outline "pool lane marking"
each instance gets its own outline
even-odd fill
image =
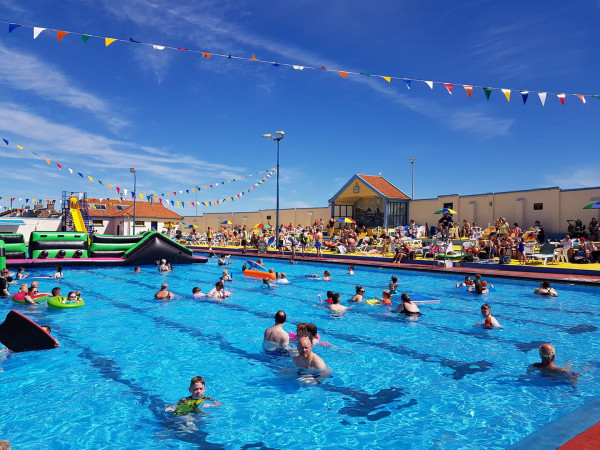
[[[360,343],[380,348],[396,354],[406,356],[426,362],[436,363],[444,367],[451,368],[455,373],[451,376],[455,379],[461,379],[466,375],[486,371],[494,364],[484,360],[473,362],[462,362],[454,360],[450,360],[436,355],[421,353],[403,346],[393,346],[383,343],[377,343],[370,341],[360,339],[354,336],[327,331],[327,334],[349,342]],[[267,313],[260,313],[241,306],[229,303],[221,302],[222,306],[249,313],[261,318],[267,318],[272,319],[274,315]],[[115,279],[121,281],[127,281],[117,277],[100,274],[102,276]],[[108,298],[102,294],[109,302],[114,303],[116,302]],[[123,304],[130,308],[138,309],[129,304]],[[140,309],[139,312],[145,314],[145,310]],[[176,328],[177,323],[173,322],[173,328]],[[180,327],[189,328],[181,324]],[[220,339],[224,339],[222,336],[218,335]],[[157,316],[149,315],[152,318]],[[393,317],[388,319],[395,320]]]
[[[97,296],[120,308],[135,312],[163,326],[183,332],[193,337],[205,340],[212,344],[216,343],[222,351],[240,356],[243,362],[255,360],[274,370],[279,370],[281,366],[273,364],[273,356],[265,353],[250,353],[234,346],[218,333],[208,335],[196,328],[183,325],[168,318],[148,313],[146,309],[138,308],[130,304],[113,300],[102,294],[97,294]],[[346,396],[352,396],[358,406],[354,407],[350,405],[343,408],[337,413],[355,416],[363,416],[360,412],[369,411],[365,417],[369,420],[378,420],[392,414],[388,411],[379,411],[372,417],[369,413],[386,404],[390,403],[398,397],[405,394],[405,389],[393,387],[383,389],[374,394],[369,394],[359,388],[345,387],[338,387],[331,384],[316,384],[325,390]],[[417,399],[411,397],[406,404],[394,405],[394,409],[401,409],[413,406],[418,403]],[[388,400],[384,403],[374,403],[373,399],[381,398]],[[271,320],[273,315],[265,314]],[[391,395],[381,393],[391,392]]]

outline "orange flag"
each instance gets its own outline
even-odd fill
[[[204,53],[203,51],[202,56],[206,58],[210,58],[212,54],[210,53]]]
[[[253,53],[251,60],[255,61],[259,61],[258,60],[254,54]]]
[[[344,78],[347,78],[348,74],[348,72],[339,71],[338,73]]]
[[[471,95],[473,90],[473,86],[469,85],[463,85],[463,86],[467,93],[469,98],[471,98]]]
[[[577,94],[576,96],[585,104],[586,102],[586,100],[584,96],[582,95]]]
[[[60,42],[68,33],[67,31],[57,31],[57,42]]]

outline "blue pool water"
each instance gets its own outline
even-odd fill
[[[234,281],[227,285],[235,294],[223,303],[191,299],[192,286],[200,286],[205,293],[212,287],[223,269],[213,258],[205,265],[176,266],[172,273],[159,274],[155,267],[144,266],[138,275],[130,268],[65,269],[65,278],[58,282],[64,292],[80,288],[87,306],[72,310],[49,310],[45,306],[29,307],[2,300],[0,314],[3,318],[13,307],[41,324],[50,324],[61,345],[59,349],[8,355],[0,363],[0,439],[9,439],[15,448],[195,448],[503,448],[600,395],[597,372],[600,343],[598,327],[600,298],[598,288],[557,285],[560,297],[552,299],[531,295],[536,283],[492,280],[497,289],[484,297],[464,292],[453,286],[462,277],[358,267],[354,276],[347,275],[346,267],[307,263],[290,265],[284,261],[266,261],[267,266],[286,272],[292,283],[272,291],[260,289],[260,281],[241,277],[242,259],[233,258]],[[334,346],[314,348],[332,370],[332,376],[311,384],[301,380],[289,357],[265,355],[261,346],[264,329],[273,324],[273,315],[279,308],[287,312],[286,330],[294,330],[297,322],[312,321],[318,326],[321,338]],[[394,273],[400,278],[399,292],[407,291],[416,299],[440,299],[440,304],[421,304],[423,315],[416,320],[388,313],[385,307],[360,304],[338,319],[313,306],[328,289],[341,293],[344,305],[354,293],[356,283],[366,287],[365,299],[380,295]],[[526,375],[526,366],[538,360],[537,347],[546,340],[555,344],[561,366],[569,360],[582,374],[576,386],[539,375]],[[224,404],[195,416],[173,417],[162,410],[186,395],[190,378],[201,374],[207,382],[207,393]],[[482,320],[478,309],[483,302],[491,303],[492,313],[505,328],[487,331],[473,324]],[[160,303],[152,298],[164,280],[178,298]],[[326,268],[332,272],[333,282],[305,279],[303,274],[322,273]],[[40,279],[40,291],[50,290],[57,281]]]

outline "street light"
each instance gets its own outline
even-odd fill
[[[412,190],[411,199],[414,199],[414,164],[415,158],[413,157],[409,158],[409,159],[411,163],[411,172],[412,186]]]
[[[133,235],[135,235],[136,217],[136,200],[137,196],[136,187],[136,169],[134,168],[130,168],[130,172],[134,174],[134,191],[133,189],[134,195],[134,204],[133,223]]]
[[[276,168],[277,172],[277,178],[276,201],[276,236],[275,240],[276,244],[276,248],[279,249],[279,241],[278,237],[279,229],[279,145],[280,141],[284,138],[284,131],[277,131],[272,134],[263,134],[263,138],[271,138],[277,142],[277,164]]]

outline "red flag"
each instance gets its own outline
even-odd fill
[[[62,168],[61,164],[57,163],[55,164],[58,166],[59,170],[62,170]]]
[[[443,84],[447,89],[450,95],[451,93],[452,95],[453,85],[450,83],[443,83]]]

